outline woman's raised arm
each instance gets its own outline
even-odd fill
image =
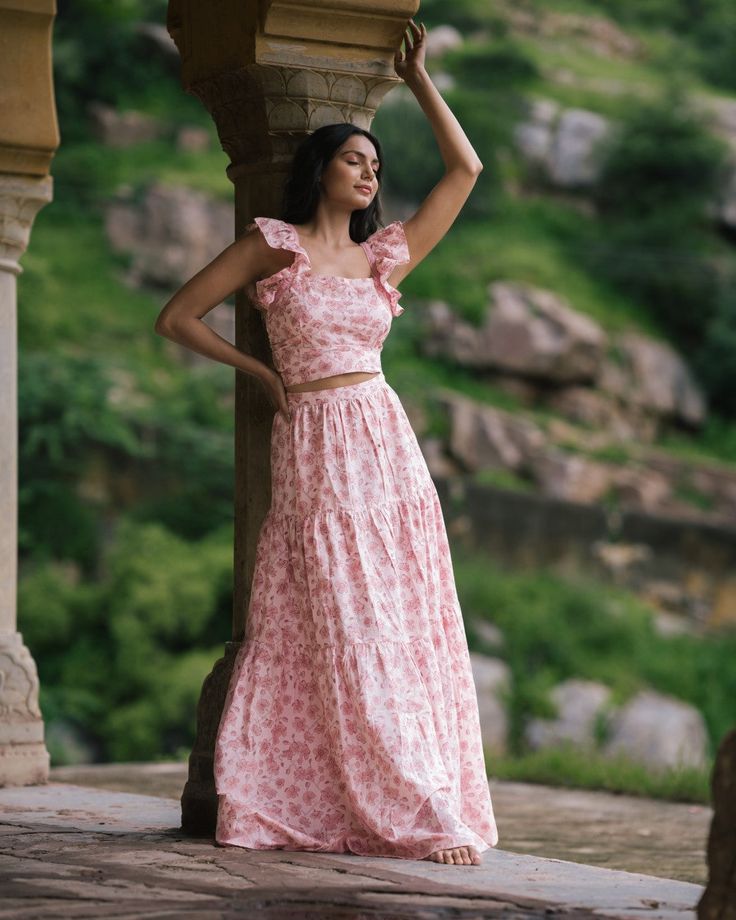
[[[449,230],[470,194],[483,165],[458,121],[432,82],[424,66],[426,39],[426,28],[423,23],[420,28],[411,20],[404,37],[406,51],[397,50],[394,63],[397,73],[412,91],[431,124],[445,167],[445,175],[433,188],[414,215],[403,222],[411,258],[409,262],[395,268],[390,280],[392,285],[398,284],[427,255]]]

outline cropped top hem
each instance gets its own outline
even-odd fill
[[[375,350],[334,347],[314,354],[302,353],[301,361],[293,361],[288,351],[279,353],[279,359],[275,364],[285,386],[309,382],[313,380],[345,373],[360,371],[382,373],[381,348]]]
[[[309,382],[316,379],[358,371],[381,373],[381,349],[394,317],[404,312],[398,302],[401,295],[387,280],[396,265],[410,261],[409,251],[402,223],[396,221],[377,231],[361,244],[371,268],[371,278],[352,278],[313,274],[308,255],[300,243],[298,233],[292,224],[272,218],[256,217],[251,227],[258,227],[270,247],[295,253],[292,263],[267,278],[257,280],[246,289],[254,304],[262,311],[275,366],[286,386]]]

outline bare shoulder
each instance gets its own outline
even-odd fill
[[[292,262],[294,254],[284,249],[272,247],[256,224],[250,224],[233,245],[239,246],[240,256],[251,268],[251,280],[261,280],[281,270]]]

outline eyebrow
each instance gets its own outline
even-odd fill
[[[346,150],[341,153],[346,154],[351,153],[367,159],[367,155],[357,150],[351,150]],[[378,158],[374,157],[372,161],[374,163],[379,163]]]

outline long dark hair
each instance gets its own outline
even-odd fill
[[[374,197],[366,208],[354,210],[351,215],[349,230],[351,239],[358,243],[365,241],[370,235],[382,226],[380,195],[381,180],[385,169],[380,143],[376,137],[368,131],[349,123],[337,123],[320,127],[302,141],[294,155],[289,176],[284,187],[281,220],[291,224],[301,225],[310,221],[316,211],[320,196],[320,180],[323,171],[345,141],[353,134],[362,134],[374,145],[380,164],[377,174],[378,188]]]

